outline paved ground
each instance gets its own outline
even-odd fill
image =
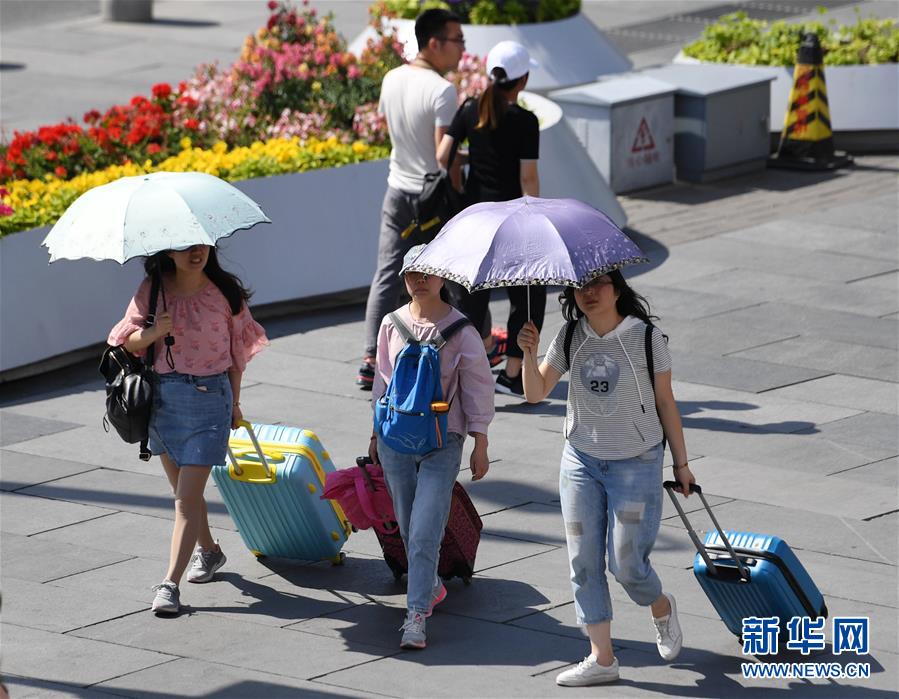
[[[871,678],[857,681],[742,680],[742,654],[691,576],[692,546],[669,505],[653,559],[667,588],[677,594],[687,646],[673,667],[659,662],[646,612],[632,604],[614,583],[615,637],[623,678],[615,687],[589,690],[556,689],[554,673],[584,656],[586,644],[574,621],[556,486],[565,386],[538,407],[500,396],[491,435],[492,474],[468,489],[486,525],[471,587],[456,582],[430,625],[431,648],[420,654],[397,649],[403,593],[381,559],[371,532],[356,533],[347,544],[346,566],[257,561],[245,550],[215,488],[209,490],[211,519],[230,560],[217,580],[205,586],[184,586],[189,612],[174,620],[155,619],[148,611],[152,586],[164,572],[172,518],[170,494],[158,463],[146,464],[100,426],[103,390],[91,364],[0,387],[0,514],[3,608],[1,667],[13,696],[261,697],[266,696],[726,696],[893,697],[899,689],[899,481],[897,334],[899,315],[898,157],[864,157],[854,169],[827,176],[772,171],[702,186],[669,186],[622,198],[635,237],[653,260],[633,281],[652,301],[674,354],[676,386],[693,467],[725,527],[778,533],[790,542],[824,593],[831,614],[871,617]],[[242,403],[251,419],[300,425],[317,431],[339,466],[348,466],[366,444],[369,403],[352,385],[362,327],[362,307],[266,321],[273,345],[249,366]],[[142,41],[148,32],[126,27],[122,35],[85,17],[45,28],[68,27],[67,44],[46,41],[75,64],[80,31]],[[190,15],[201,3],[159,2],[160,16]],[[662,3],[645,3],[643,16],[618,16],[620,26],[662,15]],[[87,81],[98,104],[113,77],[95,74]],[[123,78],[109,100],[120,101],[137,82]],[[246,4],[224,3],[216,14],[201,15],[229,17]],[[553,304],[545,335],[562,325]],[[184,32],[203,47],[203,25]],[[65,91],[52,118],[76,99]],[[501,319],[508,304],[497,298],[493,314]],[[813,660],[848,662],[825,651]],[[4,71],[4,120],[10,103]],[[697,511],[696,526],[706,529],[709,521]],[[3,61],[11,59],[5,29]],[[140,80],[178,79],[146,74]]]

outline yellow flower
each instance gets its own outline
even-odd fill
[[[315,92],[319,92],[322,88],[322,83],[318,81],[314,81],[311,86],[312,91]]]
[[[192,145],[192,140],[188,137],[184,137],[180,140],[179,144],[183,152],[190,149]]]

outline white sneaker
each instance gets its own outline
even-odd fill
[[[678,655],[683,645],[683,636],[677,615],[675,599],[671,594],[663,593],[669,601],[671,610],[669,615],[659,618],[653,618],[653,622],[656,628],[657,640],[657,646],[661,657],[667,661],[673,661]]]
[[[187,580],[191,583],[205,583],[211,581],[216,571],[224,565],[227,559],[221,549],[208,551],[198,546],[192,559],[191,566],[187,574]]]
[[[158,615],[168,615],[177,614],[180,609],[180,595],[178,585],[171,581],[165,580],[161,584],[157,585],[152,588],[156,593],[151,607],[152,611]]]
[[[608,666],[599,665],[592,653],[574,667],[564,671],[556,676],[556,684],[563,686],[588,686],[613,682],[619,680],[619,664],[617,658],[613,658],[612,664]]]

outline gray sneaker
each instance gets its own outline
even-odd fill
[[[151,588],[157,593],[151,606],[152,611],[158,615],[163,614],[177,614],[180,609],[180,594],[178,586],[173,582],[167,580]]]
[[[612,682],[619,679],[619,664],[617,658],[613,659],[612,665],[608,666],[599,665],[592,653],[574,667],[560,673],[556,678],[556,684],[563,686],[588,686]]]
[[[403,632],[400,647],[406,649],[422,649],[426,647],[426,635],[425,631],[426,623],[426,617],[421,613],[410,609],[403,624],[400,628]]]
[[[220,548],[216,551],[207,551],[198,547],[192,559],[190,568],[187,574],[187,581],[191,583],[205,583],[211,581],[216,571],[224,565],[227,559],[225,555]]]

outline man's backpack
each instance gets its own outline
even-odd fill
[[[151,455],[148,446],[148,432],[155,382],[155,373],[153,367],[155,352],[155,342],[147,348],[145,361],[127,351],[123,346],[107,346],[102,355],[99,370],[105,380],[106,396],[106,413],[103,420],[105,429],[111,424],[126,443],[140,443],[139,458],[147,462]],[[151,283],[149,310],[146,327],[153,325],[160,286],[159,274],[154,274]]]
[[[405,343],[395,360],[393,372],[385,393],[376,403],[374,409],[374,427],[380,441],[399,453],[421,455],[443,447],[446,441],[448,405],[444,401],[440,370],[439,351],[455,333],[470,322],[467,318],[460,319],[449,326],[429,342],[418,341],[396,313],[390,313],[390,318]]]

